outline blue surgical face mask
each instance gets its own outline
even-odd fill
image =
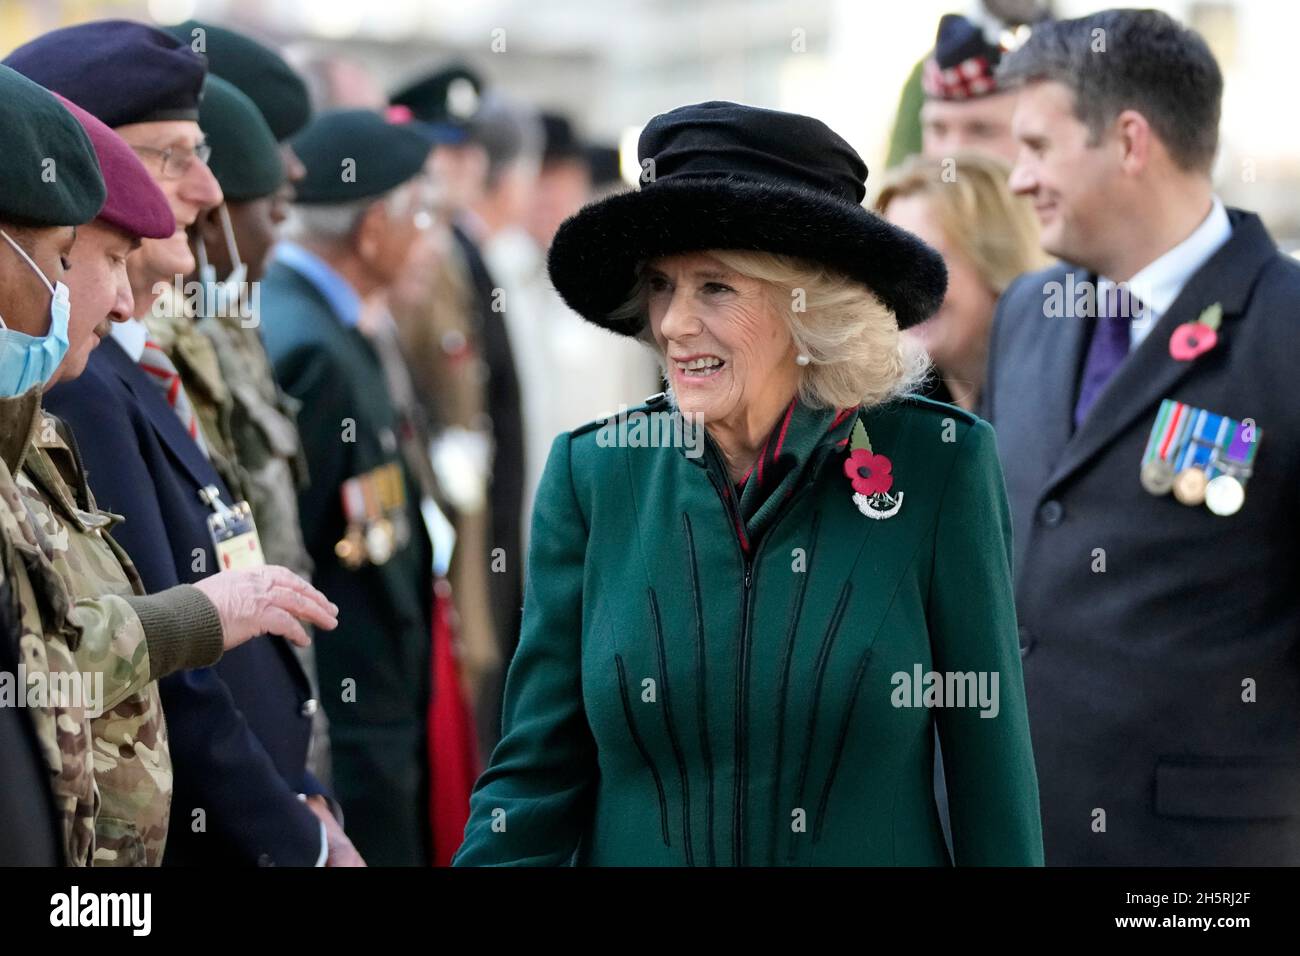
[[[223,234],[232,268],[231,273],[223,280],[217,277],[215,267],[210,264],[206,255],[206,247],[201,235],[196,238],[196,258],[200,280],[205,286],[205,304],[211,307],[208,311],[217,316],[240,316],[241,299],[246,296],[245,285],[248,267],[241,261],[227,207],[224,203],[219,208]]]
[[[34,386],[47,384],[69,350],[70,298],[68,288],[61,282],[53,285],[31,258],[3,229],[0,234],[37,274],[52,295],[50,310],[51,326],[47,335],[36,337],[9,328],[0,316],[0,397],[16,397]]]

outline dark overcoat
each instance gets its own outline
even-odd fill
[[[984,410],[996,428],[1011,506],[1021,647],[1042,802],[1048,865],[1297,865],[1300,861],[1300,408],[1295,386],[1300,347],[1300,265],[1280,254],[1256,215],[1231,210],[1232,236],[1189,280],[1175,301],[1111,379],[1077,432],[1070,425],[1092,320],[1055,313],[1063,289],[1087,307],[1088,272],[1062,265],[1020,278],[1004,295],[996,316]],[[1257,424],[1259,444],[1243,507],[1230,517],[1147,493],[1139,479],[1143,453],[1163,398]],[[1190,362],[1172,358],[1169,343],[1174,330],[1217,302],[1224,312],[1216,346]]]
[[[345,813],[349,836],[368,864],[417,865],[428,862],[428,720],[431,677],[432,611],[432,553],[419,505],[418,487],[401,453],[397,417],[378,355],[361,331],[344,324],[314,285],[290,266],[276,262],[263,278],[263,334],[280,386],[303,404],[297,418],[310,480],[298,499],[304,538],[315,567],[313,584],[339,606],[338,629],[316,642],[318,672],[330,728],[334,786]],[[409,540],[382,563],[368,561],[351,568],[335,550],[349,528],[342,497],[344,482],[390,464],[401,468]]]

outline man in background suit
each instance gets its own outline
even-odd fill
[[[1004,62],[1000,79],[1023,84],[1013,124],[1022,148],[1010,184],[1035,202],[1045,249],[1065,262],[1019,279],[1004,295],[996,317],[985,412],[997,429],[1013,517],[1021,647],[1040,786],[1048,864],[1213,865],[1300,864],[1300,405],[1294,398],[1295,359],[1300,353],[1300,266],[1280,254],[1256,215],[1222,206],[1211,185],[1223,83],[1205,41],[1160,12],[1113,11],[1037,27],[1029,41]]]
[[[499,668],[487,681],[476,711],[481,754],[486,759],[500,736],[501,703],[506,671],[518,642],[522,618],[526,452],[525,427],[516,352],[523,346],[510,338],[508,314],[511,306],[499,280],[485,261],[483,248],[489,236],[484,214],[508,199],[512,184],[502,179],[520,151],[508,137],[495,136],[483,125],[483,82],[475,72],[461,65],[452,65],[421,78],[391,96],[393,104],[408,108],[417,121],[431,126],[439,140],[429,158],[429,169],[445,189],[452,219],[452,237],[457,257],[463,262],[471,293],[471,348],[480,355],[485,375],[484,396],[492,443],[487,489],[488,524],[487,545],[489,609],[498,644]],[[447,130],[464,135],[460,143],[447,142]]]

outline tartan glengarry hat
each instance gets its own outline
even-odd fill
[[[641,325],[611,319],[609,314],[628,300],[637,282],[640,265],[659,256],[714,250],[762,251],[808,259],[866,285],[895,315],[901,329],[914,326],[932,315],[942,302],[948,276],[941,256],[919,239],[862,207],[867,167],[853,148],[818,119],[716,100],[682,107],[654,117],[640,135],[639,156],[644,173],[641,189],[591,203],[561,225],[548,254],[552,284],[574,310],[593,323],[621,334],[636,335]]]
[[[956,14],[949,14],[941,17],[934,50],[924,63],[922,77],[922,86],[927,98],[943,100],[965,100],[999,92],[995,71],[1005,51],[1001,46],[989,42],[982,30],[966,17]]]
[[[145,24],[126,20],[99,20],[50,31],[13,50],[3,62],[48,89],[67,97],[110,127],[157,121],[197,120],[201,93],[207,70],[206,60],[174,37]]]

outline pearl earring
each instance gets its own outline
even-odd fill
[[[810,363],[811,359],[809,355],[803,353],[799,353],[796,358],[796,364],[800,366],[806,366]]]

